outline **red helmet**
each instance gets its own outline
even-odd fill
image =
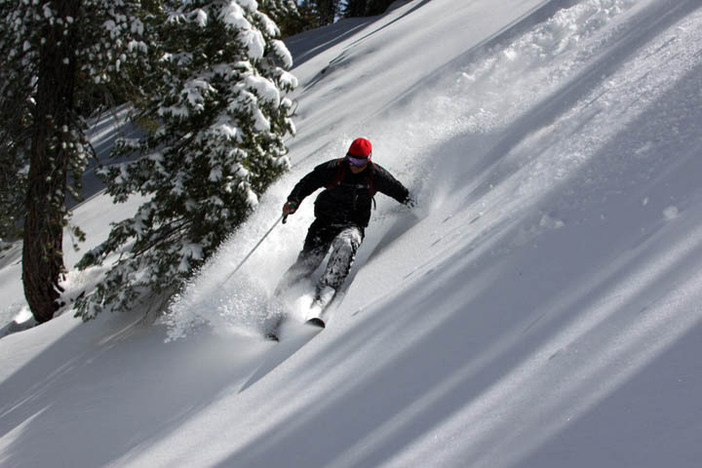
[[[370,158],[372,153],[372,146],[370,141],[364,138],[357,138],[351,144],[348,151],[348,155],[358,158]]]

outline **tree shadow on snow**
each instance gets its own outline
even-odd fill
[[[210,403],[222,391],[240,384],[253,370],[253,365],[269,345],[241,337],[224,337],[205,333],[165,344],[165,331],[161,326],[139,324],[131,314],[117,314],[75,326],[0,384],[3,403],[0,407],[0,437],[12,437],[3,454],[3,463],[9,466],[106,466],[133,452],[147,448],[176,429]],[[42,333],[41,326],[28,333]],[[58,327],[53,322],[43,327]]]

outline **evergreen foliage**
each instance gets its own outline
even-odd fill
[[[29,139],[28,135],[31,127],[32,113],[32,101],[28,98],[29,92],[23,93],[8,89],[11,83],[29,83],[30,80],[19,79],[16,75],[17,67],[0,67],[0,95],[6,98],[0,98],[0,250],[9,242],[19,239],[22,234],[21,224],[24,218],[24,199],[26,191],[28,161],[27,159]],[[0,22],[0,44],[6,35]],[[0,45],[0,51],[4,46]]]
[[[137,119],[157,123],[157,130],[137,140],[119,142],[113,155],[138,154],[138,159],[102,168],[101,173],[114,200],[121,203],[136,192],[148,199],[139,208],[135,216],[114,225],[108,240],[84,256],[79,266],[83,268],[100,264],[113,254],[115,262],[93,294],[80,298],[77,313],[87,320],[103,310],[127,310],[152,294],[167,295],[175,291],[252,211],[264,190],[289,167],[283,138],[295,130],[287,115],[293,103],[283,96],[297,85],[296,79],[287,71],[292,65],[292,57],[278,37],[281,33],[275,23],[258,9],[254,0],[167,1],[158,22],[151,52],[156,64],[148,74],[146,98],[138,103]]]
[[[36,84],[37,68],[36,51],[23,47],[19,40],[26,36],[26,31],[20,29],[8,19],[16,19],[20,12],[16,10],[17,5],[13,2],[0,2],[0,54],[4,61],[0,71],[0,242],[16,240],[22,235],[21,225],[24,219],[24,200],[26,192],[28,157],[35,106],[34,89]],[[28,28],[37,27],[32,24]],[[29,15],[28,20],[34,19]]]
[[[315,0],[314,2],[319,19],[322,26],[326,25],[331,24],[335,21],[337,16],[340,12],[340,0]]]
[[[275,22],[278,27],[283,38],[302,32],[308,29],[305,18],[298,9],[296,3],[292,0],[259,0],[259,10],[264,13]]]
[[[24,215],[23,279],[27,300],[36,319],[41,322],[50,319],[60,304],[60,276],[63,270],[62,239],[69,215],[65,202],[66,191],[80,199],[80,181],[92,150],[83,134],[85,116],[101,97],[111,93],[110,89],[130,80],[129,63],[139,56],[145,45],[139,39],[143,31],[141,21],[137,16],[139,5],[137,1],[114,0],[7,0],[0,3],[0,53],[6,60],[0,70],[0,122],[3,141],[0,146],[2,166],[10,171],[8,188],[3,187],[2,203],[14,204],[10,216],[3,219],[2,226],[17,226],[20,217]],[[14,197],[6,198],[5,192],[12,192]],[[18,204],[19,193],[25,204]],[[74,233],[80,238],[80,230],[75,228]],[[74,183],[67,185],[69,175]]]
[[[345,17],[357,17],[379,15],[386,11],[388,7],[392,4],[394,0],[347,0],[343,13]]]
[[[301,21],[300,25],[301,29],[298,32],[332,24],[340,14],[342,2],[341,0],[303,0],[298,3],[297,8]]]
[[[24,217],[23,201],[26,190],[26,162],[23,157],[23,153],[17,153],[12,141],[8,140],[6,129],[1,129],[0,134],[0,210],[2,214],[0,218],[0,251],[5,250],[9,243],[20,238],[22,234],[21,223]]]
[[[291,30],[291,34],[294,34],[314,29],[320,27],[321,23],[315,4],[307,0],[300,2],[297,6],[297,11],[300,19],[294,18]]]

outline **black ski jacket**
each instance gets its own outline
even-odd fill
[[[315,217],[331,224],[353,224],[366,228],[370,219],[373,198],[376,192],[384,193],[401,203],[407,204],[411,202],[409,191],[386,170],[379,165],[371,162],[363,171],[357,174],[352,173],[348,162],[344,159],[335,159],[320,165],[300,180],[288,197],[288,201],[293,203],[297,206],[308,196],[320,188],[325,187],[315,201]]]

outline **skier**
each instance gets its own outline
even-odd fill
[[[316,199],[314,211],[315,219],[309,228],[303,247],[296,262],[286,273],[276,291],[277,296],[302,279],[310,276],[319,266],[331,247],[331,253],[324,272],[317,282],[310,315],[312,322],[322,326],[321,315],[347,277],[358,249],[364,237],[364,230],[369,223],[375,192],[381,192],[410,207],[414,207],[414,202],[407,188],[393,177],[388,171],[371,161],[372,151],[371,142],[364,138],[357,138],[352,142],[345,157],[323,163],[301,179],[293,189],[283,207],[283,214],[287,216],[294,214],[304,199],[318,189],[325,188]]]

